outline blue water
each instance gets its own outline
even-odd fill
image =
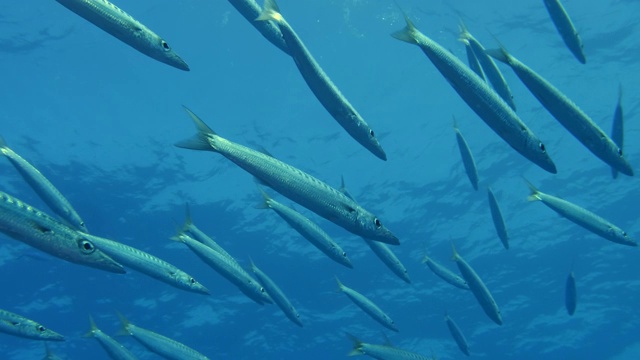
[[[106,333],[115,334],[119,327],[116,310],[125,314],[133,323],[179,340],[214,359],[342,359],[352,349],[346,331],[370,343],[384,343],[384,333],[395,346],[442,359],[463,359],[442,319],[446,310],[469,339],[473,359],[640,359],[638,296],[640,292],[638,250],[608,242],[565,220],[540,203],[528,203],[523,175],[542,190],[593,210],[640,239],[638,178],[611,179],[610,169],[581,145],[548,114],[508,68],[500,66],[512,90],[520,116],[544,142],[560,173],[549,175],[512,150],[471,111],[418,48],[393,39],[388,35],[404,26],[400,11],[390,0],[279,1],[280,10],[336,84],[377,133],[390,160],[382,163],[348,136],[312,95],[291,59],[270,44],[226,1],[119,1],[115,3],[164,37],[193,70],[188,74],[146,57],[50,0],[37,2],[5,1],[0,12],[0,67],[2,71],[0,132],[12,148],[39,168],[69,199],[93,233],[143,249],[189,272],[213,292],[209,297],[179,290],[133,271],[121,276],[67,263],[0,234],[0,307],[32,318],[66,336],[68,341],[51,345],[55,353],[67,359],[107,359],[95,340],[81,337],[89,329],[89,314]],[[486,47],[495,47],[494,35],[517,57],[551,81],[609,133],[619,82],[624,90],[626,156],[638,172],[640,150],[637,146],[640,72],[637,1],[563,1],[583,39],[588,64],[580,65],[561,41],[541,1],[406,1],[400,2],[420,30],[465,60],[464,47],[457,40],[458,16]],[[275,156],[337,187],[343,175],[349,190],[361,204],[375,212],[403,243],[393,250],[409,270],[411,286],[393,276],[359,238],[295,205],[318,223],[346,250],[356,268],[349,270],[323,256],[270,211],[254,208],[261,200],[252,177],[218,154],[178,149],[172,144],[195,133],[182,104],[189,107],[223,137],[251,147],[263,146]],[[301,314],[305,328],[295,326],[273,305],[259,306],[198,260],[185,246],[169,241],[184,220],[185,202],[190,204],[195,224],[215,238],[246,267],[250,257],[281,286]],[[504,325],[498,327],[484,314],[472,295],[444,283],[419,262],[425,253],[453,270],[449,239],[486,282],[501,309]],[[371,298],[394,319],[401,332],[390,334],[338,292],[334,277]],[[454,114],[478,163],[482,189],[474,192],[464,173],[451,124]],[[48,210],[7,161],[0,161],[0,189],[44,210]],[[0,334],[0,359],[41,359],[45,351],[42,343]],[[488,185],[495,191],[509,230],[511,250],[503,249],[492,224],[485,190]],[[572,268],[577,280],[578,306],[573,318],[564,310],[564,282]],[[118,339],[142,359],[156,359],[130,337]],[[271,192],[276,199],[291,206],[291,202]]]

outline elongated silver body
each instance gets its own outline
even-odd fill
[[[309,87],[320,102],[336,121],[346,130],[349,135],[377,157],[383,160],[388,159],[373,131],[361,116],[343,95],[323,70],[298,36],[281,14],[274,0],[266,0],[261,14],[256,20],[261,21],[273,21],[278,24],[283,36],[290,54],[304,79]]]
[[[565,306],[568,314],[572,316],[575,312],[577,305],[577,294],[575,278],[573,271],[571,271],[566,280],[565,289]]]
[[[450,284],[458,288],[465,290],[469,290],[469,286],[465,280],[448,269],[440,264],[436,262],[427,256],[424,256],[423,263],[426,263],[433,273]]]
[[[170,360],[209,360],[206,356],[180,342],[154,332],[132,324],[123,316],[119,314],[123,327],[121,331],[121,335],[131,335],[140,343],[150,351]]]
[[[298,312],[284,293],[276,283],[262,271],[252,262],[251,265],[251,269],[259,282],[264,288],[273,301],[293,323],[303,328],[303,324],[300,318],[300,314]]]
[[[373,319],[387,328],[397,332],[399,331],[395,325],[394,321],[381,309],[372,301],[365,296],[358,292],[342,284],[338,278],[336,278],[340,292],[342,292],[356,305]]]
[[[453,259],[456,263],[462,277],[466,282],[470,290],[476,298],[476,299],[481,306],[487,316],[497,324],[502,325],[502,320],[500,311],[497,304],[485,284],[475,271],[457,252],[453,246]]]
[[[67,261],[115,273],[125,273],[124,268],[95,245],[87,234],[81,233],[23,202],[5,193],[0,192],[0,231],[19,241],[52,255]]]
[[[465,336],[454,320],[450,318],[446,313],[445,316],[445,321],[451,335],[461,351],[466,355],[470,356],[469,346]]]
[[[106,0],[55,0],[65,7],[103,30],[142,53],[154,59],[184,71],[189,71],[189,67],[171,48],[165,40],[128,14],[113,4]]]
[[[121,344],[114,339],[110,336],[101,331],[94,322],[92,317],[90,317],[90,323],[91,327],[89,331],[85,336],[95,338],[108,355],[112,360],[135,360],[138,358]]]
[[[371,240],[397,245],[399,241],[381,222],[378,218],[341,192],[316,178],[294,167],[263,153],[251,149],[228,140],[219,136],[191,111],[185,108],[194,122],[198,131],[194,137],[177,143],[176,146],[189,149],[211,151],[219,153],[276,191],[328,220],[355,234]]]
[[[46,328],[37,322],[14,313],[0,309],[0,332],[16,336],[30,339],[52,341],[64,341],[65,337],[55,332]]]
[[[353,343],[353,350],[348,354],[349,356],[366,355],[375,359],[382,360],[435,360],[435,358],[430,358],[417,353],[402,349],[397,348],[390,345],[384,345],[365,343],[361,341],[353,335],[347,334]]]
[[[5,156],[25,180],[54,213],[61,217],[67,224],[75,228],[84,232],[88,232],[84,222],[66,198],[61,193],[40,171],[11,149],[8,146],[2,137],[0,137],[0,153]]]
[[[622,151],[595,122],[567,97],[549,82],[503,49],[488,51],[493,57],[509,65],[530,91],[558,122],[562,125],[589,150],[600,159],[625,175],[633,176],[633,169],[623,156]]]
[[[404,29],[392,34],[394,38],[417,45],[427,56],[458,94],[477,115],[498,135],[514,149],[526,158],[550,173],[557,173],[556,167],[548,154],[544,145],[522,121],[503,99],[494,91],[476,74],[457,58],[440,45],[417,30],[410,20],[405,17],[407,24]]]
[[[227,257],[223,255],[183,233],[182,233],[171,239],[184,243],[193,251],[200,259],[233,284],[246,295],[257,303],[261,305],[272,302],[264,288],[257,282],[235,262],[229,261]]]
[[[280,203],[270,197],[265,192],[261,190],[264,201],[260,207],[271,209],[290,225],[294,229],[314,246],[334,261],[349,268],[353,267],[345,251],[324,231],[315,223],[295,210]]]
[[[400,278],[407,283],[411,283],[410,279],[408,275],[408,271],[397,257],[386,244],[379,242],[364,239],[367,244],[378,258],[395,274]]]
[[[545,7],[546,7],[551,19],[566,45],[579,62],[586,65],[586,58],[584,54],[582,41],[569,16],[559,0],[544,0]]]
[[[202,231],[193,223],[190,212],[189,208],[187,205],[186,215],[186,219],[181,231],[182,232],[186,233],[196,240],[211,248],[227,258],[229,260],[237,264],[236,258],[234,258],[221,246],[211,237],[206,234]]]
[[[629,237],[627,233],[607,220],[579,206],[567,201],[551,195],[541,192],[530,183],[528,183],[530,191],[529,201],[542,201],[545,205],[564,217],[578,225],[612,242],[629,246],[637,246],[636,241]]]
[[[484,73],[476,55],[468,42],[463,42],[465,46],[465,50],[467,57],[467,61],[469,66],[482,80],[486,81],[484,74]]]
[[[457,143],[458,147],[467,176],[472,185],[475,190],[478,190],[478,184],[479,180],[478,175],[476,164],[468,144],[456,124],[454,119],[454,129]]]
[[[137,271],[163,282],[180,289],[202,294],[210,294],[209,290],[188,274],[171,264],[155,256],[138,249],[119,242],[90,235],[86,236],[95,243],[96,247],[126,266]]]
[[[262,10],[255,0],[229,0],[229,1],[245,19],[261,33],[266,39],[285,53],[289,53],[286,43],[278,26],[272,22],[268,21],[256,21]]]
[[[490,210],[493,222],[498,235],[505,249],[509,249],[509,238],[504,219],[496,198],[491,188],[487,189]]]
[[[612,140],[620,149],[622,151],[624,143],[624,118],[622,104],[621,100],[622,98],[622,89],[620,85],[618,93],[618,101],[614,113],[611,135]],[[612,177],[617,179],[618,171],[612,167]]]

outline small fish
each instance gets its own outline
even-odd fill
[[[270,297],[274,302],[293,323],[303,328],[303,324],[300,318],[300,315],[281,289],[277,285],[276,283],[263,272],[251,261],[251,267],[252,271],[256,276],[261,285],[263,286]]]
[[[24,338],[39,340],[54,341],[64,341],[65,337],[53,331],[34,321],[17,314],[4,310],[0,309],[0,332]]]
[[[505,249],[509,249],[509,237],[507,231],[505,222],[500,209],[496,198],[490,187],[487,189],[491,215],[493,220],[493,222],[499,237]]]
[[[451,334],[459,348],[465,355],[470,356],[469,346],[466,339],[464,335],[456,323],[445,313],[445,321],[448,328]]]
[[[453,260],[455,261],[462,276],[464,278],[470,289],[487,316],[497,324],[501,326],[503,322],[502,320],[500,311],[496,302],[484,283],[474,270],[457,252],[452,242]]]
[[[572,270],[567,278],[566,282],[565,291],[565,305],[568,315],[572,316],[575,312],[577,304],[577,297],[576,284],[574,274]]]
[[[397,257],[386,244],[379,242],[373,241],[363,238],[367,244],[378,258],[395,274],[400,278],[407,283],[411,283],[407,270]]]
[[[568,14],[562,5],[559,0],[544,0],[544,4],[556,28],[560,34],[564,42],[569,49],[580,63],[586,64],[586,58],[584,54],[583,43]]]
[[[428,267],[432,270],[432,272],[445,281],[450,284],[458,288],[465,290],[469,290],[469,287],[466,281],[462,278],[446,268],[425,255],[421,263],[426,263]]]
[[[595,122],[567,97],[549,82],[510,54],[503,47],[499,49],[486,50],[489,54],[498,60],[510,66],[530,91],[557,121],[561,123],[568,131],[596,156],[609,165],[624,174],[633,177],[633,170],[622,154],[622,150],[599,128]]]
[[[245,19],[249,21],[266,39],[285,53],[290,54],[287,46],[279,27],[272,22],[268,21],[254,21],[260,14],[262,10],[255,0],[229,0],[229,1]]]
[[[482,80],[486,81],[484,73],[473,50],[470,45],[469,42],[463,42],[464,46],[465,44],[465,49],[467,57],[467,61],[469,66]]]
[[[113,4],[106,0],[55,0],[65,7],[103,30],[142,53],[154,59],[184,71],[189,71],[189,67],[171,48],[166,41],[128,14]]]
[[[95,245],[98,248],[124,265],[144,274],[175,287],[184,290],[206,295],[210,294],[209,290],[188,274],[169,263],[155,256],[138,249],[116,241],[85,234]]]
[[[150,351],[170,360],[208,360],[208,357],[185,345],[177,341],[149,330],[137,326],[129,322],[122,314],[117,313],[122,323],[122,328],[119,335],[131,335],[139,342]]]
[[[191,111],[185,108],[196,126],[198,133],[193,137],[177,143],[176,147],[198,150],[211,151],[219,153],[249,173],[274,190],[330,221],[355,234],[371,240],[397,245],[399,241],[381,222],[378,218],[341,192],[310,175],[273,157],[230,141],[219,136]]]
[[[622,87],[620,84],[618,94],[618,101],[614,113],[611,135],[612,140],[620,149],[622,152],[624,141],[624,121],[623,110],[621,101],[622,97]],[[618,172],[615,168],[612,167],[612,175],[615,180],[617,178]]]
[[[353,350],[347,355],[350,356],[367,355],[375,359],[386,360],[435,360],[435,358],[426,357],[417,353],[397,348],[389,344],[382,345],[376,344],[364,343],[354,336],[347,333],[347,335],[353,343]]]
[[[372,301],[358,292],[342,284],[338,278],[336,277],[339,289],[342,292],[356,305],[372,318],[387,328],[397,332],[399,331],[395,325],[394,321]]]
[[[99,343],[107,353],[110,358],[114,360],[135,360],[138,358],[121,344],[111,337],[100,330],[95,323],[91,315],[89,318],[91,327],[89,331],[85,336],[88,337],[94,337]]]
[[[460,131],[454,117],[454,129],[458,146],[466,173],[474,189],[478,191],[478,174],[476,165],[472,154],[467,142]]]
[[[41,172],[19,155],[9,148],[4,139],[0,136],[0,153],[6,157],[25,180],[54,213],[61,217],[67,224],[83,232],[88,232],[84,222],[66,198],[61,193]]]
[[[557,173],[556,167],[547,153],[545,146],[522,121],[503,99],[484,82],[481,78],[458,59],[439,44],[418,31],[409,18],[405,15],[406,25],[404,29],[392,34],[394,38],[408,43],[417,45],[427,56],[463,100],[490,128],[515,150],[523,156],[543,169],[551,173]]]
[[[65,224],[54,219],[37,209],[8,194],[0,192],[0,231],[15,239],[49,254],[67,261],[94,268],[115,273],[125,273],[124,268],[96,246],[87,234],[79,232]]]
[[[227,258],[229,260],[237,264],[236,259],[232,257],[229,253],[212,238],[199,229],[193,222],[188,205],[187,204],[186,211],[186,217],[185,222],[180,232],[182,233],[186,233],[196,240],[216,251]]]
[[[541,192],[533,185],[527,181],[530,190],[529,201],[542,201],[545,205],[564,217],[578,225],[612,242],[629,246],[637,246],[636,241],[630,238],[626,232],[608,221],[593,213],[581,207],[562,199]]]
[[[282,15],[274,0],[265,0],[263,9],[256,21],[273,21],[279,26],[293,60],[307,84],[319,101],[332,116],[349,134],[355,140],[380,159],[387,160],[386,155],[373,131],[361,116],[342,94],[336,86],[326,74],[308,50],[304,44]]]

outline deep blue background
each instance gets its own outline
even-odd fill
[[[115,334],[119,326],[115,310],[123,312],[134,323],[177,339],[213,358],[254,359],[342,358],[352,349],[346,331],[369,342],[382,343],[386,332],[394,345],[443,360],[462,358],[442,319],[446,310],[467,335],[474,359],[635,359],[640,357],[638,302],[640,291],[638,250],[608,242],[561,218],[540,203],[527,203],[524,176],[544,191],[583,206],[607,218],[638,238],[638,178],[611,179],[610,170],[559,125],[505,66],[501,68],[513,91],[519,115],[545,143],[560,172],[554,176],[532,165],[497,137],[463,102],[417,47],[392,39],[389,34],[405,26],[400,12],[391,0],[279,1],[281,11],[331,78],[379,136],[390,161],[381,162],[350,138],[314,98],[291,60],[268,42],[226,1],[179,0],[119,1],[115,3],[166,39],[192,69],[188,74],[145,57],[51,0],[3,2],[0,12],[0,133],[14,150],[33,163],[66,195],[93,233],[144,249],[186,270],[213,291],[210,297],[185,292],[132,271],[124,275],[109,274],[56,259],[0,235],[0,308],[24,314],[67,336],[67,341],[51,347],[66,359],[107,358],[94,340],[80,337],[88,330],[89,313],[106,333]],[[413,1],[400,2],[419,30],[466,60],[457,32],[458,17],[487,48],[496,46],[495,35],[514,55],[554,83],[609,133],[619,83],[623,85],[626,122],[626,156],[639,173],[638,120],[640,72],[637,1],[563,1],[584,41],[587,65],[580,65],[563,44],[541,1]],[[261,201],[252,177],[219,155],[174,148],[173,143],[195,133],[180,104],[188,106],[223,137],[252,147],[263,146],[277,157],[338,187],[341,174],[357,200],[376,213],[403,243],[393,249],[409,270],[411,286],[394,277],[358,237],[306,211],[346,249],[356,268],[345,269],[319,253],[272,212],[254,208]],[[247,266],[249,256],[280,285],[300,311],[305,327],[297,328],[274,306],[258,306],[204,265],[186,247],[168,240],[184,220],[184,203],[189,202],[195,223]],[[498,327],[487,318],[471,295],[442,282],[419,262],[426,253],[451,269],[449,238],[487,283],[501,309],[505,325]],[[336,291],[334,276],[376,301],[396,322],[401,332],[389,334]],[[469,143],[479,167],[481,190],[474,192],[463,171],[452,127],[452,114]],[[5,160],[0,162],[0,189],[44,210],[45,206]],[[45,350],[41,343],[0,334],[1,359],[41,359]],[[504,250],[492,226],[485,189],[490,185],[496,194],[510,231],[511,250]],[[579,298],[577,313],[569,318],[564,308],[564,280],[574,264]],[[131,338],[119,338],[142,359],[155,359]]]

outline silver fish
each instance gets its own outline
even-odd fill
[[[118,313],[123,326],[120,332],[121,335],[131,335],[139,342],[150,351],[170,360],[208,360],[208,357],[185,345],[177,341],[149,330],[142,328],[131,323],[121,314]]]
[[[386,244],[379,242],[373,241],[363,238],[367,244],[378,258],[395,274],[400,278],[407,283],[411,283],[407,270],[397,257]]]
[[[155,256],[138,249],[119,242],[91,235],[85,234],[89,240],[93,242],[95,246],[124,265],[144,274],[175,287],[181,289],[188,291],[206,295],[210,294],[209,290],[188,274],[171,264]]]
[[[466,281],[459,276],[454,273],[425,255],[421,263],[426,263],[433,273],[450,284],[461,289],[465,290],[469,290],[469,287]]]
[[[637,246],[636,241],[630,238],[628,234],[624,231],[610,222],[595,214],[581,207],[562,199],[541,192],[531,183],[527,182],[530,192],[529,201],[541,201],[547,206],[562,216],[599,236],[615,243],[630,246]]]
[[[262,271],[251,261],[251,269],[262,286],[263,286],[270,297],[274,302],[293,323],[303,328],[303,324],[300,318],[300,315],[283,292],[275,282]]]
[[[622,154],[622,150],[599,128],[595,122],[568,98],[548,81],[507,52],[505,48],[486,50],[492,56],[498,60],[510,66],[530,91],[549,112],[560,123],[577,139],[596,156],[625,175],[633,176],[633,170]]]
[[[87,234],[81,233],[49,216],[35,208],[5,193],[0,192],[0,231],[19,241],[52,255],[67,261],[115,273],[125,273],[124,268],[96,246]]]
[[[5,156],[25,180],[52,211],[62,218],[67,224],[83,232],[88,232],[84,222],[69,202],[53,184],[36,168],[19,155],[9,148],[4,139],[0,136],[0,153]]]
[[[358,292],[342,284],[338,278],[336,277],[339,289],[342,292],[356,305],[373,319],[387,328],[397,332],[399,331],[395,325],[394,321],[372,301]]]
[[[467,57],[467,61],[469,66],[481,79],[486,81],[484,73],[478,60],[469,43],[470,42],[462,42],[465,46],[465,50]]]
[[[135,360],[138,358],[121,344],[111,337],[100,330],[95,323],[92,317],[90,315],[90,324],[91,328],[87,334],[84,335],[87,337],[94,337],[99,343],[102,347],[107,353],[110,358],[114,360]]]
[[[347,333],[347,335],[353,343],[353,350],[347,355],[350,356],[367,355],[375,359],[386,360],[435,360],[435,358],[426,357],[417,353],[402,349],[396,348],[389,344],[382,345],[376,344],[364,343],[354,336]]]
[[[189,67],[171,48],[166,41],[128,14],[113,4],[106,0],[55,0],[65,7],[103,30],[142,53],[154,59],[184,71],[189,71]]]
[[[221,246],[211,237],[206,234],[202,231],[194,224],[190,212],[189,207],[187,204],[186,213],[186,218],[182,228],[180,232],[186,233],[196,240],[209,247],[222,255],[240,267],[235,258],[234,258]]]
[[[254,21],[260,14],[262,10],[255,0],[229,0],[229,1],[245,19],[249,21],[266,39],[285,53],[290,54],[287,46],[279,27],[272,22],[268,21]]]
[[[458,326],[454,321],[454,320],[449,317],[448,314],[445,314],[445,321],[448,328],[451,334],[459,348],[465,355],[470,356],[469,346],[465,336],[464,335],[461,330]]]
[[[503,322],[502,320],[500,311],[497,304],[484,283],[471,266],[458,254],[452,243],[453,259],[455,261],[462,276],[465,280],[470,289],[487,316],[497,324],[501,326]]]
[[[614,113],[611,135],[612,140],[620,149],[622,151],[624,143],[624,118],[622,105],[621,101],[622,97],[622,88],[620,84],[618,94],[618,101]],[[612,168],[612,175],[615,180],[617,178],[618,172],[615,168]]]
[[[550,173],[557,173],[556,167],[547,153],[545,146],[522,121],[503,99],[494,91],[476,74],[457,58],[440,45],[417,30],[409,18],[405,14],[406,26],[403,30],[391,34],[395,38],[411,44],[418,45],[458,94],[477,115],[498,135],[514,149],[526,158]]]
[[[472,154],[468,144],[460,131],[454,117],[454,129],[457,143],[461,156],[466,173],[474,189],[478,191],[478,174],[476,165]]]
[[[568,314],[572,316],[575,312],[577,304],[577,295],[575,277],[573,271],[571,271],[567,278],[565,288],[565,306]]]
[[[586,64],[586,58],[584,54],[583,43],[568,14],[562,5],[559,0],[544,0],[544,4],[556,28],[560,34],[565,44],[573,54],[582,64]]]
[[[491,215],[493,222],[499,237],[505,249],[509,249],[509,237],[507,231],[505,222],[500,209],[496,198],[490,187],[487,189]]]
[[[383,160],[387,159],[386,155],[376,137],[374,132],[326,74],[282,15],[274,0],[265,0],[263,9],[256,21],[273,21],[279,26],[293,60],[307,84],[319,101],[338,123],[347,131],[349,135],[377,157]]]
[[[191,149],[217,152],[224,156],[271,188],[290,199],[332,222],[355,234],[371,240],[384,242],[395,245],[399,244],[399,240],[384,226],[378,218],[345,195],[327,184],[304,172],[270,156],[230,141],[219,136],[191,111],[185,108],[194,122],[198,131],[194,137],[177,143],[177,147]]]
[[[64,337],[58,333],[46,328],[42,325],[32,320],[8,311],[0,309],[0,332],[16,336],[30,339],[52,341],[65,341]]]

